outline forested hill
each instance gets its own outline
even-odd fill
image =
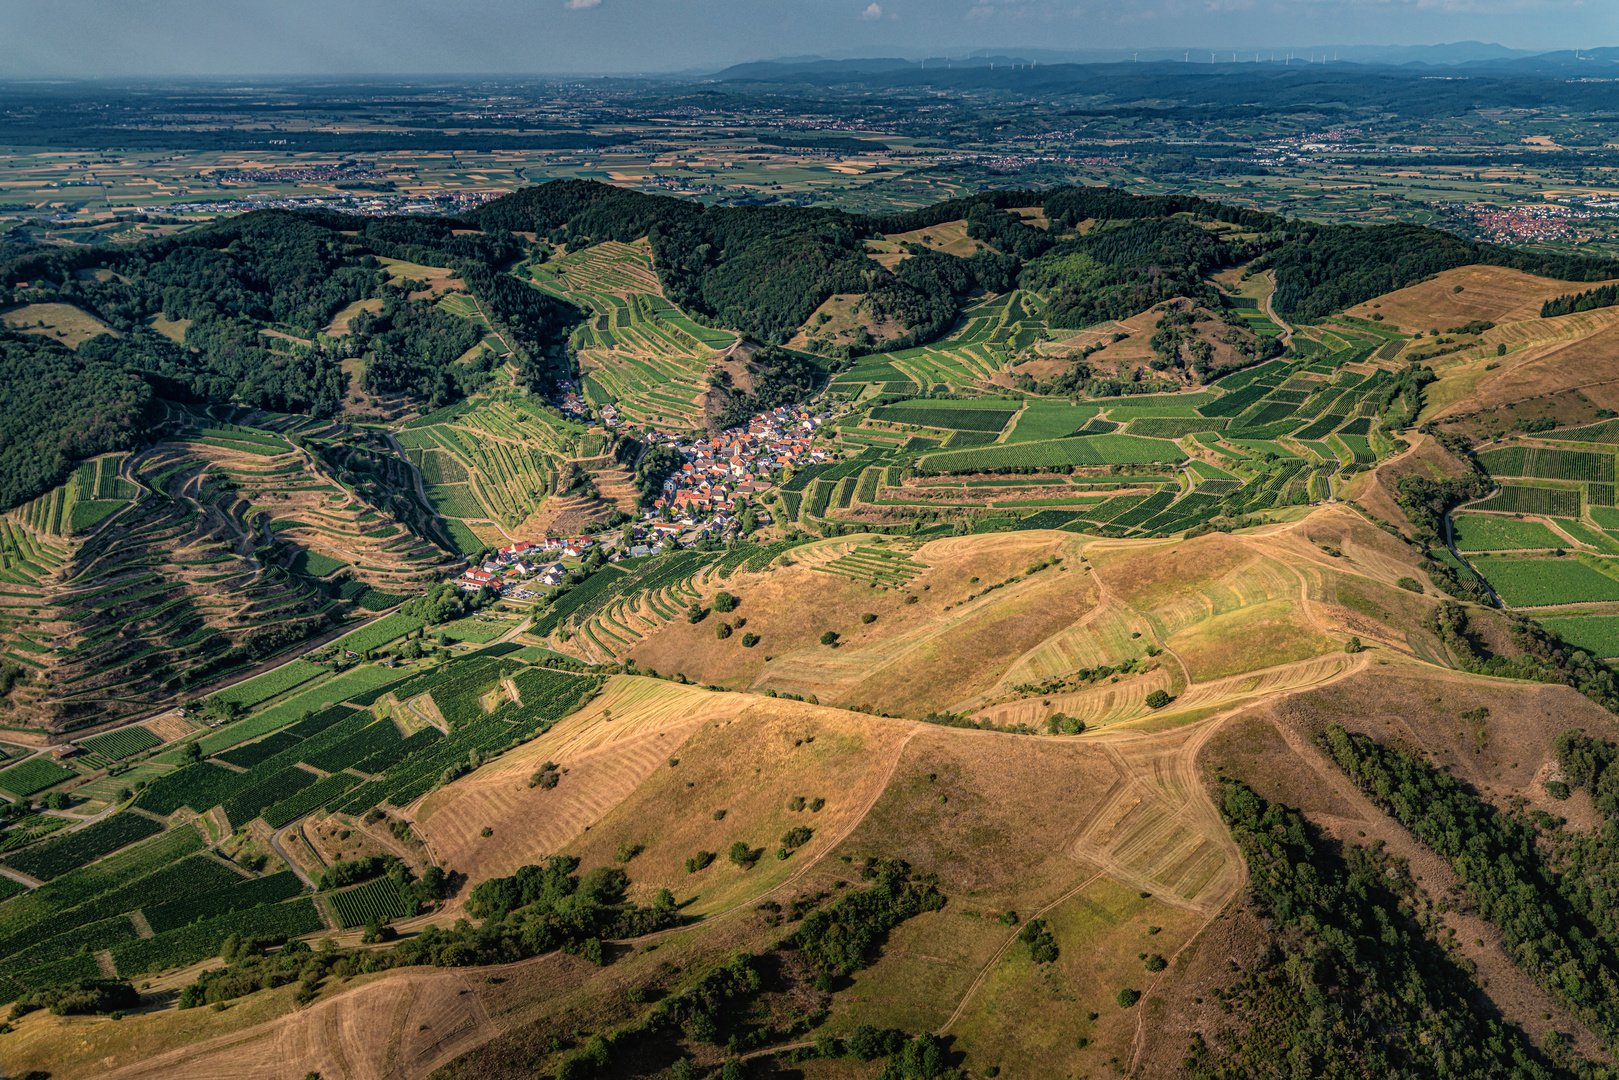
[[[671,197],[642,194],[591,181],[558,181],[525,189],[486,205],[468,216],[482,228],[530,232],[570,248],[606,240],[650,239],[660,280],[669,296],[695,316],[777,343],[786,341],[829,295],[868,293],[881,311],[901,318],[909,333],[880,347],[901,349],[935,334],[956,316],[955,298],[977,285],[995,293],[1018,285],[1044,293],[1053,301],[1049,323],[1067,329],[1137,314],[1171,295],[1192,295],[1218,304],[1205,279],[1209,272],[1255,259],[1278,274],[1277,308],[1300,320],[1318,318],[1456,266],[1488,262],[1571,281],[1599,281],[1619,274],[1615,261],[1546,255],[1462,240],[1448,233],[1409,225],[1363,227],[1323,225],[1185,196],[1141,197],[1108,187],[989,192],[904,213],[866,217],[823,208],[711,207]],[[863,241],[884,234],[905,233],[963,219],[980,250],[965,259],[912,246],[912,257],[887,270],[865,254]],[[1011,208],[1040,209],[1048,220],[1045,229],[1028,224]],[[1221,222],[1235,229],[1221,236],[1202,226]],[[1072,230],[1086,220],[1098,224],[1080,236]]]
[[[34,251],[0,265],[0,303],[70,303],[112,328],[74,351],[48,337],[0,331],[0,510],[30,499],[64,479],[73,459],[128,446],[142,437],[142,411],[155,396],[190,402],[233,402],[255,408],[330,416],[342,409],[349,383],[343,361],[362,357],[360,384],[369,394],[400,395],[426,410],[451,403],[496,378],[485,365],[457,363],[485,333],[478,325],[435,306],[431,297],[411,298],[423,268],[451,268],[510,348],[525,379],[548,390],[567,334],[583,314],[500,271],[527,249],[516,237],[449,219],[342,217],[271,210],[246,214],[173,236],[132,245],[61,248]],[[371,301],[338,338],[323,336],[334,316],[357,301]]]
[[[438,306],[412,273],[449,268],[507,347],[522,379],[543,392],[565,364],[567,335],[586,315],[506,271],[517,260],[609,241],[649,241],[662,288],[694,319],[784,344],[835,294],[859,294],[872,317],[898,322],[900,334],[843,347],[848,352],[902,349],[937,337],[954,325],[967,295],[1023,287],[1045,297],[1047,324],[1068,329],[1135,315],[1168,298],[1187,295],[1216,308],[1225,302],[1207,278],[1222,268],[1250,263],[1278,274],[1277,308],[1296,321],[1313,320],[1452,267],[1485,261],[1576,282],[1619,277],[1619,262],[1534,254],[1481,244],[1415,226],[1326,226],[1188,197],[1143,197],[1104,187],[991,192],[904,213],[869,217],[826,208],[716,207],[584,181],[558,181],[519,190],[458,220],[416,217],[370,218],[264,210],[130,246],[101,245],[32,251],[0,264],[0,304],[70,303],[112,329],[72,350],[48,338],[0,334],[5,409],[0,414],[0,508],[9,508],[60,482],[74,459],[138,441],[151,399],[230,402],[271,410],[334,415],[351,389],[343,362],[358,359],[358,388],[430,409],[455,401],[497,378],[488,361],[461,362],[480,338],[480,326]],[[901,259],[886,266],[867,255],[867,241],[963,221],[976,250],[962,258],[899,237]],[[345,332],[327,337],[332,318],[349,308]]]

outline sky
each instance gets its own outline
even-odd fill
[[[1186,47],[1194,49],[1261,50],[1340,44],[1406,45],[1476,40],[1536,51],[1619,45],[1619,0],[0,0],[0,78],[66,77],[558,73],[651,73],[713,69],[736,62],[797,55],[896,56],[960,55],[971,49],[1033,47],[1056,49]]]

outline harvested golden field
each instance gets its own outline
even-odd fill
[[[625,868],[635,882],[635,895],[648,902],[659,888],[668,887],[692,914],[710,915],[743,903],[798,876],[835,847],[882,794],[902,750],[918,729],[909,722],[877,718],[789,701],[734,695],[753,704],[728,719],[706,722],[617,807],[566,847],[590,865],[616,864],[620,848],[641,849]],[[780,859],[781,838],[795,826],[811,829],[813,838]],[[688,873],[684,863],[702,849],[719,856],[708,868]],[[736,843],[744,844],[754,861],[741,867],[727,857]],[[565,777],[553,794],[562,793],[573,778]]]
[[[475,881],[510,874],[519,867],[563,851],[570,841],[607,815],[680,749],[681,744],[704,723],[729,718],[751,706],[755,699],[741,695],[717,695],[688,686],[620,676],[588,707],[541,737],[502,757],[462,781],[428,795],[408,814],[441,865],[453,866]],[[557,788],[530,787],[529,778],[548,760],[567,770]],[[485,826],[495,830],[489,838],[479,836]]]
[[[816,568],[857,547],[871,546],[870,538],[826,542],[793,552],[794,566],[722,583],[741,600],[734,615],[746,619],[746,631],[760,635],[758,646],[743,648],[738,635],[716,640],[713,626],[724,616],[714,615],[695,625],[678,620],[663,625],[626,650],[641,667],[682,674],[701,683],[815,696],[822,704],[862,705],[886,712],[920,716],[989,690],[1016,658],[1082,616],[1094,601],[1094,589],[1077,566],[1078,537],[1065,533],[1027,532],[933,541],[910,553],[911,560],[927,567],[903,589],[884,589]],[[1064,560],[1028,576],[1028,567],[1056,556]],[[827,629],[841,635],[836,648],[819,643]]]
[[[377,312],[381,311],[384,301],[380,298],[370,298],[351,302],[334,315],[323,332],[327,335],[334,337],[344,336],[349,333],[352,320],[362,311]]]
[[[61,303],[37,303],[6,311],[0,317],[13,330],[50,338],[76,350],[84,342],[102,333],[109,333],[118,336],[118,332],[91,314],[71,304]]]
[[[964,218],[904,233],[886,234],[886,239],[897,244],[911,243],[923,245],[933,250],[963,257],[969,256],[981,247],[981,243],[968,237],[966,233],[967,224]]]
[[[1490,266],[1470,266],[1442,272],[1430,279],[1349,309],[1345,314],[1370,320],[1377,313],[1392,327],[1407,333],[1425,333],[1432,329],[1444,330],[1473,321],[1489,321],[1499,324],[1539,318],[1542,303],[1550,299],[1599,287],[1601,283],[1578,283],[1538,277],[1517,270]]]
[[[360,980],[352,987],[294,1012],[292,985],[236,1002],[220,1013],[205,1009],[165,1012],[118,1021],[103,1018],[55,1017],[35,1012],[6,1051],[8,1069],[39,1068],[62,1080],[96,1077],[123,1080],[180,1076],[202,1080],[237,1080],[244,1076],[298,1079],[311,1073],[376,1080],[392,1076],[423,1076],[441,1064],[493,1037],[498,1032],[485,1016],[470,973],[443,969],[411,969]]]

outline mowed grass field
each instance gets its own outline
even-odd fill
[[[1481,558],[1474,561],[1477,568],[1509,605],[1520,607],[1546,606],[1619,600],[1619,581],[1571,559],[1523,559]]]
[[[1565,540],[1541,522],[1476,514],[1458,514],[1453,517],[1456,545],[1459,550],[1471,552],[1566,547]]]

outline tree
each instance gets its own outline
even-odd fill
[[[732,628],[730,624],[722,621],[718,623],[715,629],[715,635],[717,639],[723,640],[729,638],[732,634]]]
[[[1365,650],[1359,636],[1351,636],[1345,644],[1344,648],[1344,652],[1350,654],[1357,654]]]
[[[694,602],[687,608],[686,617],[688,623],[695,624],[701,621],[706,616],[706,612],[698,603]]]
[[[723,613],[729,613],[735,609],[738,599],[730,592],[722,591],[715,595],[713,606],[713,610]]]
[[[831,630],[827,630],[821,635],[820,640],[821,644],[830,646],[836,643],[839,636],[837,632]]]
[[[1145,698],[1145,703],[1149,708],[1156,709],[1161,709],[1170,703],[1171,699],[1170,695],[1163,689],[1153,691]]]
[[[400,609],[401,614],[421,619],[427,624],[439,624],[460,618],[466,611],[463,593],[453,581],[446,581],[430,586],[423,595],[403,605]]]
[[[183,756],[188,763],[200,762],[203,756],[199,743],[195,741],[186,744],[183,751]]]

